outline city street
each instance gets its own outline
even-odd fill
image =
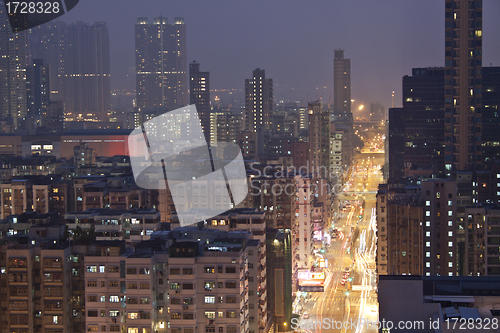
[[[325,293],[309,293],[299,325],[308,332],[377,332],[375,328],[363,323],[370,322],[375,324],[378,319],[378,307],[376,289],[376,272],[375,268],[376,248],[376,193],[379,183],[383,182],[380,169],[384,162],[383,150],[379,149],[375,150],[363,149],[361,153],[356,153],[351,178],[344,188],[344,192],[339,198],[339,217],[336,223],[332,223],[331,227],[338,230],[337,236],[332,238],[332,244],[324,255],[330,264],[326,272]],[[373,135],[365,147],[379,145],[382,140],[381,136]],[[350,323],[341,326],[341,321]]]

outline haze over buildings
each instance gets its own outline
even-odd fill
[[[293,321],[315,325],[324,317],[337,321],[419,319],[434,320],[443,327],[453,319],[497,322],[500,312],[495,306],[500,283],[500,66],[484,66],[483,49],[500,50],[497,40],[487,43],[488,34],[498,37],[499,29],[491,29],[487,6],[500,9],[492,0],[424,0],[414,3],[391,1],[385,6],[369,1],[300,3],[293,7],[286,1],[192,5],[181,2],[121,1],[119,11],[106,11],[114,0],[89,13],[89,0],[63,18],[70,20],[79,15],[93,19],[53,22],[17,35],[10,34],[4,17],[0,35],[0,333],[74,333],[97,332],[146,333],[262,333],[291,332]],[[187,114],[169,117],[168,112],[190,104],[196,105],[205,140],[237,143],[238,173],[224,148],[207,150],[203,140],[189,138],[198,124],[176,122]],[[235,177],[249,185],[246,198],[233,191]],[[192,217],[193,225],[180,227],[184,213]],[[233,195],[242,198],[223,209],[219,209]],[[392,90],[397,104],[385,112]],[[175,153],[162,155],[166,146],[174,146]],[[220,175],[217,182],[207,180],[213,173]],[[115,76],[118,89],[109,89]],[[405,299],[404,288],[413,288]],[[388,287],[395,283],[398,295]]]

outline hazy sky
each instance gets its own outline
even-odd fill
[[[187,52],[188,62],[195,60],[201,64],[201,69],[210,71],[212,89],[244,89],[244,78],[250,78],[253,69],[259,67],[266,70],[266,76],[274,79],[276,99],[298,100],[304,102],[321,98],[327,104],[333,95],[333,49],[340,48],[345,49],[345,57],[351,59],[352,99],[366,103],[380,101],[385,107],[390,107],[392,90],[396,90],[396,106],[401,105],[401,88],[402,76],[411,74],[411,67],[444,66],[444,0],[386,0],[382,1],[366,0],[333,0],[313,1],[275,0],[253,0],[249,1],[231,0],[194,1],[189,0],[81,0],[77,7],[61,18],[68,22],[80,20],[85,22],[106,21],[110,34],[112,89],[135,88],[135,79],[131,71],[135,65],[134,26],[138,17],[148,17],[151,23],[153,17],[161,15],[167,17],[171,23],[174,17],[184,17],[187,31]],[[483,0],[483,65],[500,66],[500,0]]]

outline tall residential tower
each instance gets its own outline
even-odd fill
[[[340,49],[334,51],[334,113],[351,113],[351,84],[350,59],[344,59],[344,50]]]
[[[166,17],[158,17],[153,20],[153,24],[149,24],[146,17],[138,18],[135,29],[136,63],[136,93],[137,105],[140,111],[170,110],[187,105],[187,74],[186,29],[183,18],[176,17],[173,24],[169,24]]]
[[[445,166],[447,170],[460,171],[458,170],[471,171],[481,170],[482,165],[482,70],[482,0],[471,1],[467,0],[445,0]]]
[[[8,20],[6,12],[2,8],[0,11],[0,108],[0,119],[5,120],[17,128],[19,120],[24,118],[27,112],[26,91],[26,69],[28,62],[27,41],[26,32],[13,33]]]
[[[80,22],[69,24],[59,21],[31,29],[29,33],[30,43],[30,52],[33,59],[42,59],[44,64],[49,65],[50,99],[64,102],[65,113],[84,114],[95,114],[100,118],[106,120],[110,107],[110,68],[109,33],[106,23],[98,22],[91,24]]]
[[[271,130],[271,116],[273,109],[273,83],[272,79],[265,79],[265,70],[258,68],[253,71],[253,78],[245,80],[245,118],[246,123],[245,125],[247,130],[253,132],[257,132],[258,126],[266,130]]]
[[[195,104],[200,118],[203,132],[207,142],[210,142],[210,115],[211,111],[210,98],[210,76],[208,71],[200,71],[200,64],[194,61],[189,64],[190,88],[190,104]]]

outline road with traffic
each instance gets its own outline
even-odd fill
[[[380,133],[373,134],[361,152],[356,154],[350,180],[344,184],[344,191],[337,197],[339,204],[336,221],[331,221],[329,230],[334,230],[331,245],[323,256],[328,260],[329,266],[326,270],[325,292],[309,293],[308,300],[303,309],[304,314],[298,323],[304,332],[356,332],[377,332],[376,327],[368,325],[369,321],[375,325],[378,318],[378,307],[376,289],[376,278],[375,261],[377,248],[376,233],[376,192],[379,184],[383,182],[382,175],[380,168],[384,163],[383,144],[384,136]]]

